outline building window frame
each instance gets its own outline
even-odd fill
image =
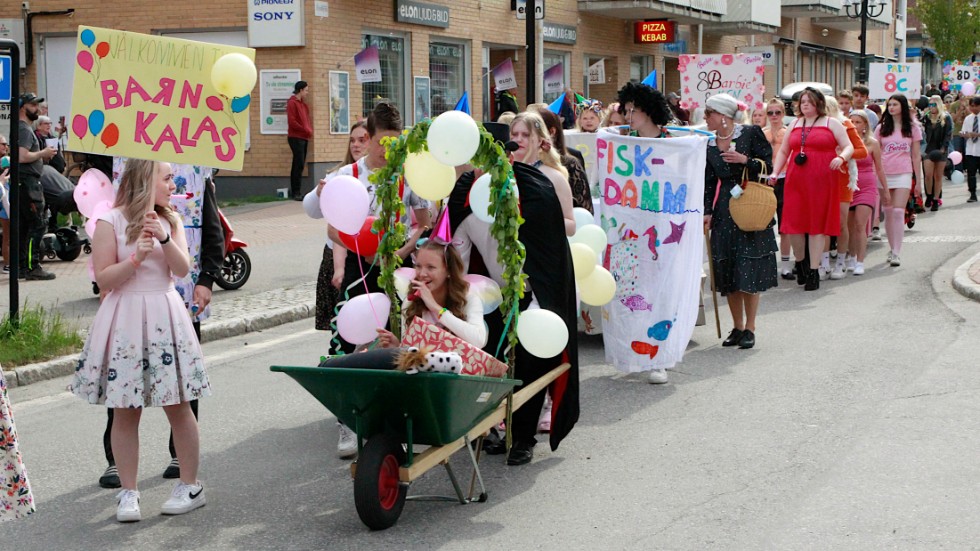
[[[570,79],[570,61],[572,52],[566,50],[544,49],[542,60],[542,70],[545,71],[559,61],[563,64],[563,81],[567,89],[572,87]],[[542,84],[541,95],[543,102],[549,104],[553,102],[560,96],[562,92],[551,94],[545,94],[543,82]],[[544,61],[549,58],[553,59],[550,61]]]
[[[402,40],[401,45],[400,60],[402,65],[401,78],[396,79],[397,93],[399,97],[388,97],[397,107],[404,121],[414,108],[414,103],[409,104],[407,99],[411,97],[409,91],[413,89],[412,74],[412,46],[410,33],[400,32],[370,28],[363,28],[360,34],[362,49],[367,47],[366,37],[373,37],[381,39],[393,39]],[[370,114],[374,107],[373,99],[367,99],[366,95],[379,83],[362,83],[361,88],[361,96],[362,100],[361,113],[365,117]],[[382,61],[382,72],[384,69],[384,61]]]
[[[430,35],[428,42],[428,74],[430,78],[431,93],[434,97],[437,92],[437,79],[432,70],[432,46],[441,44],[447,46],[458,47],[461,49],[462,76],[460,96],[465,92],[470,91],[472,75],[472,43],[468,40],[434,35]],[[458,97],[448,103],[446,110],[452,110],[460,98]],[[432,118],[436,117],[437,113],[433,102],[432,109]],[[473,98],[471,93],[469,99],[471,111],[473,107]]]

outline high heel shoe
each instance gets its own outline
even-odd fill
[[[819,270],[812,268],[808,270],[807,275],[806,282],[804,288],[805,291],[814,291],[819,289],[820,285],[820,277]]]
[[[795,261],[795,268],[796,278],[798,285],[803,285],[806,283],[807,279],[808,268],[806,266],[804,261]]]

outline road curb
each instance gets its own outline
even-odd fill
[[[315,313],[315,301],[309,301],[305,303],[295,304],[254,314],[244,315],[236,318],[201,324],[201,343],[217,341],[251,332],[260,331],[288,323],[312,317]],[[4,373],[9,389],[72,374],[78,362],[79,354],[75,353],[39,363],[20,366]]]
[[[952,284],[955,290],[965,297],[975,301],[980,302],[980,285],[973,281],[969,275],[969,271],[972,266],[980,261],[980,253],[978,253],[961,265],[955,270]]]

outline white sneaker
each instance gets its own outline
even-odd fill
[[[843,263],[839,262],[836,263],[832,272],[830,275],[830,280],[838,280],[843,279],[845,274],[844,269]]]
[[[853,272],[853,275],[856,276],[864,275],[865,271],[864,265],[863,262],[856,262],[855,265]]]
[[[339,436],[337,451],[339,458],[344,459],[352,458],[357,455],[357,436],[355,432],[343,424],[338,424]]]
[[[163,505],[160,512],[165,515],[178,515],[186,513],[203,506],[206,504],[206,497],[204,493],[203,487],[200,483],[193,485],[187,484],[181,481],[177,483],[172,492],[171,496]]]
[[[649,372],[648,379],[649,384],[666,384],[668,381],[668,376],[666,370],[660,369],[654,369]]]
[[[877,242],[882,240],[881,234],[879,228],[873,228],[871,237],[871,241],[875,241]]]
[[[847,271],[854,271],[856,267],[857,261],[855,256],[848,255],[846,260],[845,265]]]
[[[886,258],[886,263],[891,263],[895,256],[893,251],[890,250],[887,255]]]
[[[141,520],[141,514],[139,502],[140,500],[140,493],[135,490],[130,490],[124,489],[117,494],[118,504],[116,514],[117,521],[122,522],[136,522]]]
[[[897,267],[901,265],[901,261],[899,255],[895,254],[893,254],[891,260],[890,258],[889,262],[892,267]]]
[[[820,281],[824,281],[828,279],[829,279],[830,275],[828,271],[825,267],[821,265],[818,269],[819,277]]]

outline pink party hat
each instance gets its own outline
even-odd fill
[[[432,238],[435,238],[445,243],[451,243],[452,241],[451,229],[449,216],[448,205],[443,210],[441,216],[435,225],[435,229],[431,235]]]

